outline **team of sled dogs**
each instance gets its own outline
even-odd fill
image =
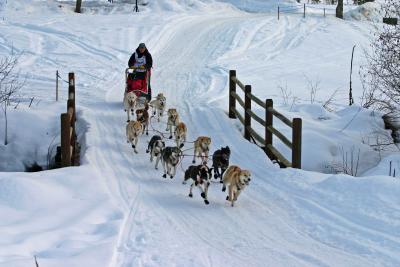
[[[228,146],[222,148],[215,151],[212,156],[212,166],[210,169],[207,165],[211,143],[211,137],[201,136],[194,141],[194,153],[192,163],[196,164],[196,158],[201,158],[202,162],[200,165],[192,165],[185,171],[183,184],[190,180],[192,182],[190,188],[189,197],[193,197],[193,187],[198,187],[201,192],[201,196],[204,200],[205,204],[209,204],[208,197],[208,191],[213,173],[215,179],[221,178],[219,182],[223,184],[222,191],[225,192],[228,186],[228,193],[226,200],[231,202],[231,206],[233,206],[239,195],[249,183],[251,179],[251,175],[249,171],[234,165],[229,165],[229,161],[231,152]],[[146,153],[150,153],[150,162],[155,161],[155,169],[158,169],[159,162],[161,161],[164,171],[163,178],[167,177],[168,174],[171,179],[176,175],[176,170],[183,157],[182,148],[186,142],[187,130],[185,123],[180,120],[179,114],[175,108],[171,108],[167,110],[167,127],[166,129],[169,133],[169,139],[175,138],[176,146],[166,146],[162,135],[153,135],[148,144]],[[149,106],[152,107],[152,117],[157,117],[158,123],[166,110],[166,97],[160,92],[154,100],[140,104],[137,96],[132,91],[124,94],[124,108],[127,115],[126,135],[128,144],[129,142],[136,153],[138,153],[137,148],[138,138],[145,133],[148,135],[148,128],[150,123]],[[136,112],[136,120],[130,120],[130,115],[134,116]]]

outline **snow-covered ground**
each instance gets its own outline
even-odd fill
[[[41,1],[15,0],[3,5],[0,24],[0,55],[6,55],[13,48],[24,53],[20,65],[22,73],[28,73],[27,85],[21,93],[25,97],[34,97],[42,101],[30,109],[23,105],[10,113],[12,141],[14,147],[38,148],[39,138],[47,144],[40,154],[47,153],[48,144],[56,134],[58,113],[65,108],[66,86],[62,86],[62,103],[54,103],[55,70],[59,70],[64,78],[69,71],[75,71],[79,119],[86,130],[84,137],[82,166],[30,174],[19,172],[0,172],[0,266],[33,266],[33,256],[37,255],[40,266],[344,266],[400,266],[400,181],[387,175],[389,160],[397,168],[398,162],[396,154],[379,163],[381,156],[366,144],[369,136],[383,127],[380,114],[357,107],[345,108],[350,56],[353,45],[357,45],[354,62],[353,87],[357,105],[362,92],[357,72],[363,61],[362,48],[367,48],[374,26],[367,22],[337,20],[333,17],[311,16],[305,19],[295,14],[284,15],[278,22],[274,13],[248,13],[240,11],[242,1],[182,0],[178,1],[148,0],[139,14],[132,14],[132,4],[117,0],[113,5],[103,1],[88,1],[84,14],[72,13],[74,1]],[[193,200],[187,197],[189,188],[182,185],[182,167],[173,180],[161,178],[162,172],[154,170],[144,151],[148,137],[141,138],[137,156],[125,141],[125,115],[122,110],[123,74],[129,56],[139,42],[145,42],[154,56],[153,93],[164,92],[169,106],[177,108],[189,130],[189,141],[200,135],[212,136],[212,150],[229,144],[233,152],[231,162],[251,170],[253,180],[232,209],[226,201],[219,183],[212,183],[209,194],[210,205],[206,207],[196,191]],[[305,169],[323,171],[341,158],[341,149],[360,148],[362,161],[360,171],[365,177],[324,174],[301,170],[279,169],[268,160],[260,149],[244,140],[236,122],[226,118],[228,69],[237,69],[239,79],[253,86],[253,92],[261,98],[273,98],[278,109],[290,117],[302,117],[304,121],[303,160]],[[314,103],[310,104],[308,81],[321,81]],[[320,106],[337,88],[339,92],[330,112]],[[255,9],[264,2],[248,0],[246,6]],[[285,99],[278,88],[287,86],[290,95]],[[0,145],[1,158],[10,153],[10,149]],[[153,127],[163,131],[166,124],[153,122]],[[185,156],[182,166],[187,168],[191,159]],[[271,4],[279,1],[270,1],[264,7],[267,12]]]

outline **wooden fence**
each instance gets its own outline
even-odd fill
[[[69,85],[68,87],[68,91],[67,112],[61,114],[61,167],[76,166],[80,165],[80,149],[78,144],[77,139],[75,128],[76,117],[75,96],[75,80],[74,73],[69,73],[68,81]]]
[[[238,118],[244,126],[244,137],[249,141],[252,139],[263,145],[263,148],[268,157],[272,160],[276,160],[283,167],[301,168],[302,120],[299,118],[295,118],[291,121],[273,108],[273,99],[266,99],[265,102],[251,94],[251,85],[245,85],[237,79],[235,70],[230,70],[229,77],[229,118]],[[287,146],[292,150],[292,161],[287,160],[273,145],[273,134],[277,137]],[[280,119],[283,123],[292,128],[292,142],[275,128],[273,126],[273,117]],[[265,120],[252,111],[252,102],[256,103],[265,110]],[[252,119],[265,127],[264,138],[251,127],[252,123]],[[237,86],[244,91],[245,97],[243,101],[236,92]],[[244,108],[244,116],[236,109],[236,103],[237,103]]]

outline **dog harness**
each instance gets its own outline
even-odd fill
[[[176,123],[177,117],[173,117],[173,115],[171,115],[168,117],[172,119],[170,120],[174,123],[171,125],[176,125]]]
[[[144,121],[146,121],[144,116],[143,115],[137,120],[142,124],[146,122]]]

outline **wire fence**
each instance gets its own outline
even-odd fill
[[[280,16],[287,14],[296,14],[303,15],[304,19],[307,15],[320,15],[325,17],[328,15],[335,15],[336,13],[336,8],[337,7],[328,5],[324,6],[319,6],[311,4],[297,4],[299,5],[286,6],[288,5],[282,6],[278,6],[277,8],[278,20],[280,19]]]

